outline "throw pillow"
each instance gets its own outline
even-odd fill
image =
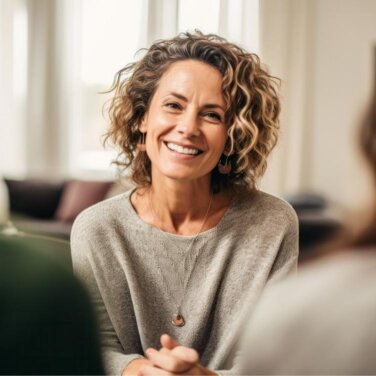
[[[60,203],[55,215],[55,219],[66,221],[73,221],[79,213],[90,206],[95,204],[104,199],[107,192],[111,186],[113,182],[93,181],[86,181],[74,180],[67,183],[62,195]]]

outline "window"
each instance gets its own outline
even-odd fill
[[[178,32],[189,31],[193,31],[194,29],[198,29],[205,33],[218,33],[219,29],[220,0],[208,0],[204,1],[200,0],[180,0],[178,10]]]
[[[82,171],[99,171],[103,174],[114,173],[115,169],[110,170],[110,163],[116,155],[115,151],[104,150],[101,142],[101,138],[109,124],[102,112],[103,105],[111,96],[98,93],[108,90],[114,78],[114,74],[127,64],[138,58],[134,55],[141,48],[147,46],[147,41],[159,38],[165,28],[167,18],[176,30],[168,30],[174,34],[181,31],[199,29],[206,33],[218,33],[257,52],[258,48],[258,0],[233,0],[229,1],[211,0],[154,0],[153,8],[147,8],[151,4],[146,0],[82,0],[78,20],[78,33],[81,42],[74,48],[79,48],[79,63],[80,67],[78,89],[80,94],[75,109],[75,126],[71,127],[70,146],[70,170],[72,174]],[[166,17],[162,20],[154,20],[154,27],[149,27],[148,9],[158,10],[153,17]],[[177,12],[164,12],[163,7],[174,8]],[[172,13],[176,19],[170,21]],[[245,38],[244,34],[251,34]],[[251,26],[252,32],[248,33]]]
[[[80,36],[80,42],[77,46],[80,50],[78,58],[80,69],[76,85],[80,93],[74,116],[76,126],[71,131],[70,153],[71,157],[70,169],[73,174],[82,171],[100,171],[110,173],[110,164],[116,155],[114,151],[104,150],[102,144],[102,137],[108,126],[108,122],[102,112],[104,104],[109,98],[109,94],[102,94],[111,87],[115,73],[134,59],[135,52],[143,45],[145,30],[144,13],[145,1],[123,0],[81,0],[81,7],[76,27]]]

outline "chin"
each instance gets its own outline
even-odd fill
[[[196,176],[191,173],[185,173],[181,171],[165,171],[167,172],[162,172],[162,174],[161,175],[170,179],[175,180],[189,180],[194,179],[198,176]]]
[[[159,169],[159,175],[174,180],[180,180],[184,181],[185,180],[187,181],[201,178],[209,174],[210,176],[210,172],[206,173],[203,174],[202,171],[194,171],[193,169],[189,168],[184,168],[184,166],[164,166],[163,168]]]

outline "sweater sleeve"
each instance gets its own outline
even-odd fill
[[[268,278],[267,285],[273,284],[288,276],[296,274],[299,251],[299,225],[297,216],[294,210],[291,208],[286,214],[287,227],[281,242],[279,249]]]
[[[299,231],[298,219],[295,212],[292,208],[286,212],[287,216],[286,221],[287,227],[282,239],[278,252],[276,256],[265,287],[268,291],[270,286],[289,276],[296,274],[299,251],[299,246],[298,242],[299,238]],[[229,359],[233,359],[232,364],[230,369],[218,370],[214,371],[220,376],[240,375],[243,374],[242,370],[242,366],[247,356],[247,350],[241,340],[241,338],[239,338],[238,345],[242,345],[233,349],[233,356],[229,355]],[[253,313],[255,307],[249,307],[242,328],[244,329],[252,319]],[[241,337],[242,330],[239,336]]]
[[[90,256],[94,246],[91,243],[84,228],[80,224],[77,219],[73,226],[71,236],[71,250],[74,273],[83,281],[90,294],[92,303],[94,306],[100,330],[100,338],[106,373],[113,375],[121,375],[123,371],[130,362],[143,356],[137,353],[138,349],[125,353],[124,349],[113,326],[101,294],[93,268]]]

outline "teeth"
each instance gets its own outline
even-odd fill
[[[168,143],[167,144],[168,148],[182,154],[186,154],[195,155],[199,153],[199,151],[198,149],[194,149],[183,147],[179,145],[170,142]]]

